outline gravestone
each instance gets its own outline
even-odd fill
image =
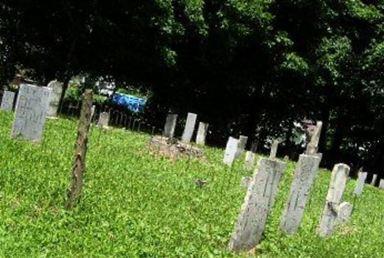
[[[305,207],[309,197],[310,191],[318,171],[321,159],[315,155],[311,155],[301,154],[294,173],[294,177],[293,181],[291,185],[290,192],[281,221],[280,227],[282,231],[288,234],[295,234],[299,227],[304,214]]]
[[[236,151],[235,158],[238,158],[244,151],[247,143],[248,137],[243,135],[240,135],[239,140],[238,150]]]
[[[377,174],[374,174],[373,176],[370,184],[374,186],[376,184],[377,178]]]
[[[384,189],[384,179],[381,179],[379,183],[379,187],[380,189]]]
[[[318,146],[321,134],[322,124],[322,122],[321,121],[317,121],[316,126],[314,130],[311,134],[311,138],[310,141],[307,146],[306,150],[306,154],[313,155],[311,154],[316,154],[318,150]]]
[[[277,152],[279,141],[277,140],[273,140],[271,147],[270,154],[270,158],[272,159],[276,158]]]
[[[61,96],[63,89],[63,83],[55,80],[50,82],[47,87],[51,89],[52,89],[49,106],[47,114],[48,117],[56,117],[59,106],[59,104]]]
[[[104,127],[108,127],[109,123],[110,115],[108,112],[102,112],[101,114],[100,112],[98,123],[97,125],[102,128]]]
[[[41,141],[42,136],[48,108],[50,99],[51,89],[44,87],[40,87],[33,85],[25,84],[21,84],[19,90],[15,112],[15,117],[14,121],[11,135],[13,138],[20,137],[24,139],[32,141],[37,142]]]
[[[318,232],[321,237],[325,237],[331,235],[334,229],[337,225],[346,221],[350,217],[352,209],[350,204],[346,202],[342,203],[342,199],[348,178],[348,176],[350,169],[348,165],[342,164],[337,164],[333,167],[329,188],[328,193],[326,199],[326,203],[321,218],[319,227]]]
[[[166,118],[166,122],[164,126],[163,135],[164,136],[169,138],[173,138],[176,126],[177,119],[178,115],[176,114],[168,114]]]
[[[266,225],[268,214],[273,206],[275,197],[278,190],[278,186],[282,175],[286,167],[286,163],[276,160],[261,158],[258,164],[258,167],[253,176],[249,185],[241,211],[229,244],[229,249],[233,251],[247,251],[255,247],[260,241]]]
[[[256,156],[253,152],[249,151],[246,151],[245,159],[244,164],[244,168],[249,171],[253,170],[255,166],[255,156]]]
[[[10,91],[4,91],[2,98],[0,109],[4,111],[12,111],[15,97],[15,93]]]
[[[232,164],[235,158],[236,152],[238,148],[238,146],[239,140],[232,137],[229,137],[228,142],[227,142],[223,160],[224,164],[229,165],[227,166],[232,166]]]
[[[182,137],[182,141],[188,143],[191,141],[192,137],[194,131],[197,118],[197,114],[192,113],[188,113],[187,118],[185,125],[184,131]]]
[[[208,129],[209,124],[207,123],[199,122],[199,125],[197,134],[196,139],[196,143],[201,145],[205,145],[205,142]]]
[[[362,194],[365,183],[366,178],[368,173],[366,172],[359,172],[358,174],[358,178],[356,184],[356,186],[354,190],[354,194],[357,196],[360,196]]]

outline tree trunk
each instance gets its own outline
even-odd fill
[[[76,204],[79,200],[81,195],[83,184],[83,175],[85,170],[88,136],[88,134],[91,122],[91,114],[93,98],[92,90],[87,89],[83,96],[83,100],[80,118],[78,126],[78,131],[76,144],[75,151],[75,156],[73,168],[72,173],[72,180],[70,188],[68,194],[68,199],[66,205],[66,209],[72,209]]]

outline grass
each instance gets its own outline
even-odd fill
[[[224,257],[237,256],[227,251],[227,245],[245,194],[245,189],[240,186],[241,177],[246,175],[239,160],[231,171],[222,164],[222,149],[205,148],[207,160],[203,161],[183,159],[176,162],[150,154],[147,147],[149,135],[120,130],[102,131],[93,127],[90,139],[84,193],[80,204],[71,212],[63,209],[69,184],[77,122],[65,119],[47,121],[43,142],[39,145],[9,138],[13,116],[0,111],[0,257],[20,257],[55,256],[65,257],[114,256],[139,257],[204,257],[217,256]],[[287,196],[292,178],[294,163],[290,163],[282,180],[276,203],[267,226],[264,239],[255,254],[266,257],[383,257],[384,211],[384,192],[367,185],[362,196],[355,201],[355,211],[349,223],[342,227],[330,238],[322,239],[315,234],[324,204],[330,177],[329,170],[320,172],[313,189],[300,230],[295,236],[284,236],[278,229],[280,218]],[[344,199],[353,202],[352,192],[356,182],[350,179]],[[202,188],[196,187],[196,179],[204,179],[209,182]]]

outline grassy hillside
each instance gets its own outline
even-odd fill
[[[13,115],[0,113],[0,256],[15,257],[58,256],[81,256],[178,257],[184,256],[205,257],[234,255],[225,250],[245,194],[245,189],[240,186],[241,177],[245,174],[239,161],[231,171],[221,164],[223,150],[209,148],[205,149],[207,161],[183,160],[175,162],[150,154],[147,147],[150,136],[121,130],[103,132],[93,127],[89,147],[84,196],[79,206],[70,213],[63,209],[70,176],[74,143],[76,136],[76,122],[62,119],[48,121],[43,143],[39,145],[9,139]],[[329,171],[320,171],[299,233],[291,237],[283,236],[277,228],[292,178],[294,164],[290,163],[281,183],[277,200],[262,243],[257,250],[257,254],[272,257],[383,257],[384,213],[384,193],[370,186],[366,186],[362,197],[355,202],[355,211],[350,222],[341,228],[330,239],[320,239],[315,233],[324,204],[330,176]],[[352,192],[356,181],[350,180],[345,199],[353,202]],[[205,179],[209,182],[202,189],[195,185],[195,179]]]

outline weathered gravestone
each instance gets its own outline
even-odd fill
[[[224,164],[229,165],[227,166],[232,166],[233,160],[234,162],[236,152],[238,148],[238,139],[232,138],[234,137],[229,137],[228,142],[227,142],[223,160]]]
[[[248,137],[243,135],[240,135],[239,140],[238,148],[235,155],[235,158],[237,158],[244,152],[248,139]]]
[[[379,184],[379,188],[382,189],[384,189],[384,179],[381,179]]]
[[[195,127],[197,116],[197,114],[192,113],[188,113],[187,118],[185,125],[184,131],[182,137],[182,141],[188,143],[191,141],[192,137]]]
[[[318,144],[320,139],[322,126],[322,122],[321,121],[317,121],[316,126],[312,132],[310,134],[311,138],[310,141],[307,146],[306,150],[306,154],[313,155],[311,154],[316,154],[318,150]]]
[[[370,184],[374,186],[376,184],[377,178],[377,174],[374,174],[372,178],[372,180]]]
[[[230,240],[229,249],[235,251],[247,251],[255,247],[260,241],[266,225],[268,214],[273,206],[279,183],[282,175],[286,167],[286,163],[276,160],[262,158],[259,162],[248,188],[235,229]]]
[[[12,111],[15,97],[15,93],[10,91],[4,91],[2,98],[0,109],[4,111]]]
[[[108,127],[109,123],[110,115],[108,112],[102,112],[101,114],[100,112],[98,123],[97,125],[102,128],[104,127]]]
[[[15,112],[15,117],[14,121],[11,135],[13,138],[20,137],[27,140],[39,142],[41,140],[46,119],[46,116],[49,104],[51,89],[44,87],[40,87],[33,85],[25,84],[21,84],[19,90]]]
[[[270,158],[272,159],[276,158],[277,152],[279,141],[277,140],[273,140],[271,147],[270,154]]]
[[[96,106],[94,105],[92,105],[91,112],[91,123],[92,121],[96,110]]]
[[[50,82],[47,87],[52,89],[49,106],[47,114],[48,117],[56,117],[59,106],[59,104],[61,96],[63,89],[63,83],[55,80]]]
[[[326,199],[326,203],[322,215],[319,227],[318,232],[321,237],[325,237],[331,235],[334,229],[337,225],[345,222],[350,217],[352,210],[352,205],[346,202],[341,203],[344,191],[345,190],[349,172],[350,170],[349,166],[342,164],[337,164],[333,167],[329,188],[328,193]]]
[[[249,151],[246,151],[244,164],[244,168],[249,171],[253,170],[255,166],[255,156],[256,156],[253,152]]]
[[[164,126],[163,135],[164,137],[173,138],[176,126],[177,119],[178,115],[176,114],[168,114],[166,118],[166,122]]]
[[[362,194],[365,183],[366,178],[368,173],[366,172],[359,172],[358,174],[358,178],[356,184],[356,186],[354,190],[354,194],[357,196],[360,196]]]
[[[311,155],[301,154],[295,170],[293,182],[292,181],[290,192],[281,221],[280,227],[282,231],[288,234],[295,234],[299,227],[304,214],[305,207],[309,197],[310,191],[318,171],[321,158],[315,155]]]
[[[209,124],[207,123],[199,122],[199,125],[196,138],[196,143],[201,145],[205,145],[205,142],[208,129]]]

